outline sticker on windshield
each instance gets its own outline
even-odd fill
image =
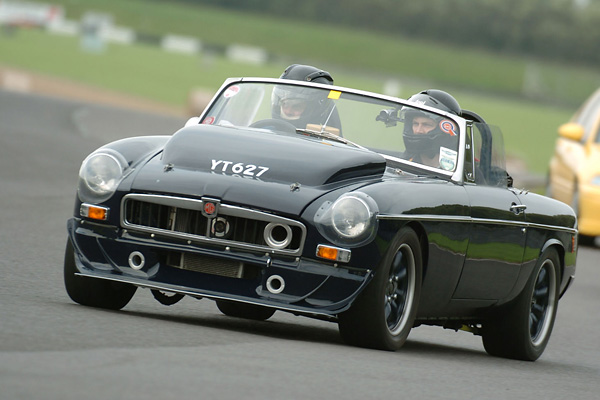
[[[215,121],[215,117],[213,116],[207,116],[202,122],[202,124],[210,124],[212,125]]]
[[[341,94],[341,92],[339,91],[331,90],[328,95],[328,98],[336,100],[340,98]]]
[[[231,86],[225,90],[225,91],[222,97],[229,98],[233,97],[239,93],[240,89],[240,87],[238,86]]]
[[[442,147],[440,149],[439,160],[440,168],[447,171],[452,171],[455,169],[457,160],[457,151],[452,150],[448,148]]]
[[[453,122],[449,120],[442,120],[439,125],[441,130],[445,133],[450,135],[452,136],[456,136],[456,130],[455,126]]]

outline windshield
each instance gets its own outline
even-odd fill
[[[281,134],[329,142],[334,144],[365,147],[401,161],[451,172],[457,168],[460,131],[457,122],[448,117],[419,108],[373,96],[342,91],[283,83],[247,82],[237,82],[228,86],[203,114],[201,123],[252,129],[258,134]]]

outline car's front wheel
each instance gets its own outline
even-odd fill
[[[76,275],[78,271],[76,266],[73,245],[69,239],[66,246],[64,262],[64,281],[66,290],[69,296],[73,301],[86,306],[117,310],[122,308],[129,303],[135,292],[137,287],[129,284],[85,277]]]
[[[518,298],[497,317],[483,324],[482,335],[484,347],[488,354],[500,357],[530,361],[534,361],[538,359],[545,349],[551,334],[556,315],[559,296],[559,277],[560,262],[557,251],[553,248],[548,248],[541,255],[524,289]]]
[[[402,347],[406,340],[413,326],[420,297],[422,272],[422,257],[420,243],[417,235],[412,229],[402,228],[372,281],[365,290],[356,300],[350,309],[338,316],[340,334],[346,343],[357,346],[394,351]]]

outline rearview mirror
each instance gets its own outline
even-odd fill
[[[558,132],[560,137],[579,142],[583,139],[584,133],[584,128],[580,124],[574,123],[567,123],[560,126]]]

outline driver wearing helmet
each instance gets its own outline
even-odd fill
[[[443,116],[412,108],[407,107],[403,110],[404,126],[403,137],[406,149],[405,158],[426,165],[447,170],[454,170],[458,144],[458,131],[455,123],[450,119]],[[459,116],[462,110],[454,97],[444,91],[433,89],[428,89],[412,96],[407,100],[436,108]]]
[[[272,118],[286,121],[300,129],[306,129],[308,125],[315,125],[323,129],[329,127],[338,130],[342,127],[333,100],[327,98],[327,91],[302,87],[287,86],[279,85],[272,92]],[[279,79],[285,79],[319,83],[333,85],[333,79],[328,72],[309,65],[294,64],[287,67]]]

